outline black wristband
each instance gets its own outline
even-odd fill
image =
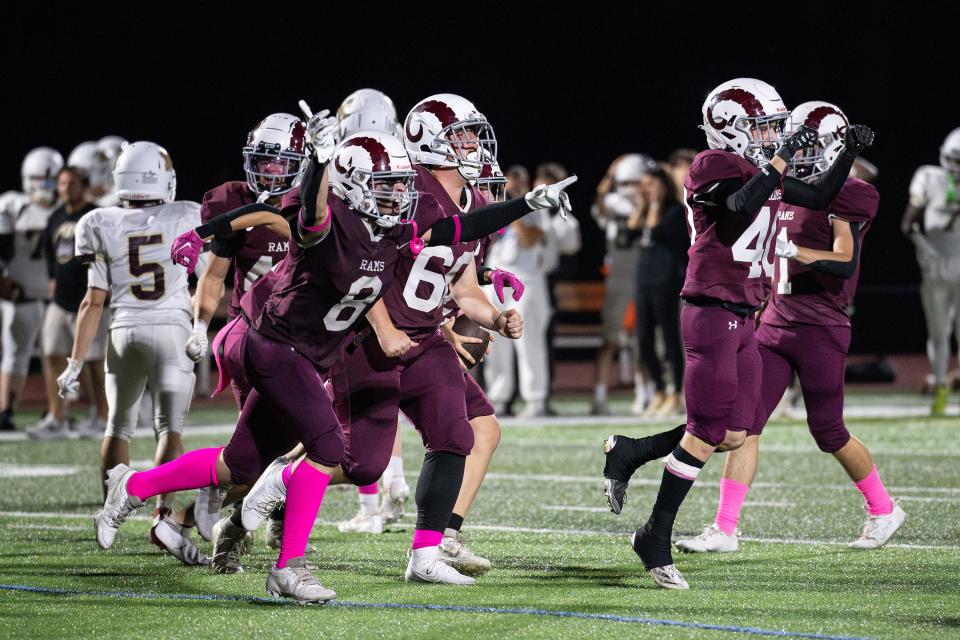
[[[492,284],[489,280],[485,280],[485,275],[493,271],[494,269],[490,267],[486,266],[482,266],[478,271],[477,276],[479,284],[484,285]]]

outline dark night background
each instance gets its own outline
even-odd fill
[[[0,167],[1,189],[19,188],[19,166],[25,152],[38,145],[54,146],[66,156],[77,143],[109,134],[156,141],[170,150],[178,173],[178,197],[192,200],[225,179],[242,177],[241,148],[247,131],[268,112],[297,111],[297,99],[333,110],[352,90],[370,85],[393,97],[401,118],[415,102],[435,92],[455,92],[471,99],[496,127],[502,166],[557,160],[581,177],[572,195],[586,234],[579,261],[582,278],[596,278],[604,242],[588,218],[593,189],[612,158],[624,152],[641,151],[662,159],[677,146],[704,148],[699,109],[709,89],[736,76],[755,76],[774,84],[789,107],[814,98],[836,102],[852,120],[870,125],[877,133],[876,146],[865,155],[879,166],[880,215],[866,242],[854,329],[854,351],[920,351],[925,338],[912,245],[898,233],[909,181],[917,165],[936,162],[944,135],[959,124],[956,26],[960,11],[955,3],[914,3],[912,10],[893,11],[878,5],[757,3],[630,5],[537,3],[520,8],[485,4],[398,3],[390,10],[367,3],[318,3],[308,10],[290,3],[218,6],[196,1],[151,14],[135,8],[113,9],[7,9],[3,42],[5,145]]]

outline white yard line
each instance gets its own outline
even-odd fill
[[[80,467],[74,466],[52,465],[38,465],[16,464],[0,463],[0,478],[52,477],[74,475],[80,471]]]
[[[91,527],[85,527],[66,525],[25,524],[9,524],[5,527],[12,529],[41,530],[53,530],[76,531],[82,531],[89,532]]]
[[[612,531],[521,527],[470,523],[467,528],[486,531],[497,531],[513,533],[528,533],[571,536],[621,537],[628,538],[628,531]],[[848,546],[849,540],[830,540],[741,536],[740,540],[769,544],[791,544],[815,546],[821,545],[834,546]],[[44,512],[0,511],[0,517],[50,519],[88,519],[92,514]],[[887,544],[891,548],[914,549],[960,550],[960,546],[953,545],[891,544]],[[317,521],[316,525],[333,526],[338,523],[334,521]],[[134,520],[151,520],[146,516],[133,516]],[[8,527],[14,527],[14,525],[4,525]]]

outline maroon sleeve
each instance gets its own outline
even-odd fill
[[[745,182],[757,172],[756,168],[748,162],[733,153],[719,150],[707,150],[696,156],[685,181],[684,186],[689,196],[702,193],[711,186],[721,181],[731,179],[739,179]]]
[[[302,204],[300,190],[299,186],[292,189],[283,195],[280,208],[283,216],[289,219],[292,214],[298,214]]]
[[[861,223],[870,223],[875,217],[878,209],[879,197],[877,190],[871,185],[856,178],[848,178],[840,192],[830,206],[828,213],[848,222]]]

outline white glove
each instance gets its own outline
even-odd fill
[[[185,353],[193,362],[198,363],[205,357],[208,351],[208,323],[200,319],[195,319],[192,332],[185,345]]]
[[[525,201],[532,210],[545,209],[559,209],[560,216],[565,219],[572,210],[568,196],[563,189],[577,182],[577,176],[573,175],[555,184],[537,186],[525,195]]]
[[[790,259],[795,258],[797,255],[798,250],[796,244],[792,241],[777,238],[775,251],[777,256]]]
[[[83,366],[83,362],[67,357],[67,367],[57,379],[59,389],[58,394],[60,398],[65,398],[69,395],[76,395],[79,391],[79,376]]]
[[[329,117],[329,110],[323,110],[310,117],[306,129],[307,140],[312,148],[317,161],[322,164],[328,162],[332,157],[335,148],[339,141],[339,120],[335,117]]]

